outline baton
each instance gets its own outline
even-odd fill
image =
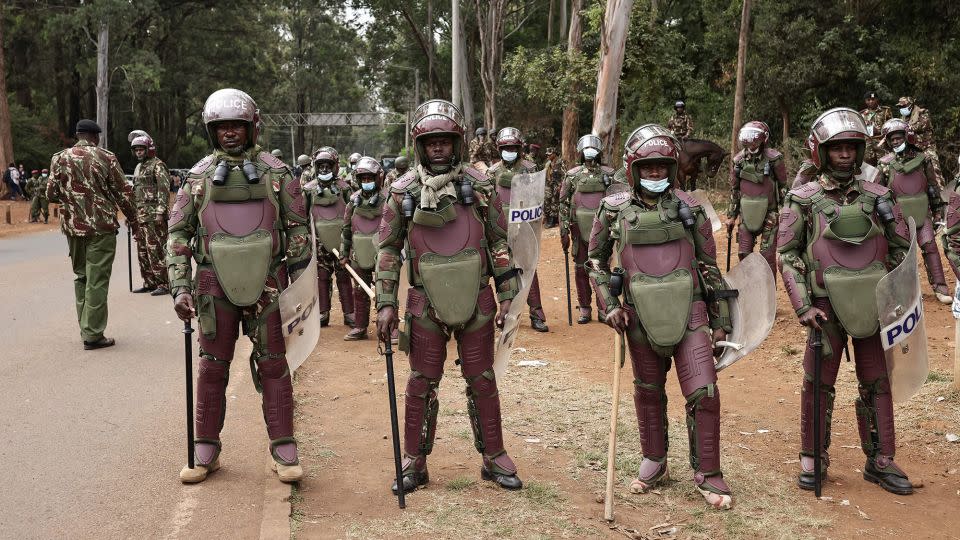
[[[193,469],[195,465],[195,450],[193,442],[194,436],[194,425],[193,418],[194,414],[193,393],[192,356],[192,334],[194,330],[191,325],[191,321],[189,319],[184,322],[184,328],[182,331],[184,335],[185,363],[186,401],[187,441],[187,446],[188,468]]]
[[[388,391],[393,449],[399,508],[405,509],[405,493],[403,485],[403,478],[401,460],[397,405],[394,377],[393,362],[393,354],[391,341],[389,338],[383,341],[385,347],[384,352],[387,374]]]
[[[608,442],[608,449],[606,479],[606,487],[604,501],[604,517],[606,521],[612,522],[614,518],[613,507],[616,458],[616,443],[619,407],[620,383],[620,374],[624,361],[624,336],[619,330],[615,330],[614,361],[610,430]],[[618,267],[612,270],[609,285],[610,293],[615,297],[619,297],[622,291],[624,271]]]
[[[346,269],[351,275],[357,284],[364,290],[371,300],[375,300],[375,294],[372,290],[349,264],[345,264],[347,265],[343,265]],[[339,251],[335,247],[332,251],[335,256],[339,259],[340,255]]]
[[[131,232],[130,224],[128,222],[127,227],[128,261],[128,274],[129,290],[131,293],[133,289],[132,286],[133,283],[132,278],[132,255],[131,251],[132,247],[131,240],[132,233]]]
[[[814,369],[813,409],[814,451],[814,475],[815,497],[820,498],[822,490],[822,480],[820,471],[822,458],[821,445],[821,417],[820,413],[821,397],[821,379],[822,357],[822,331],[818,329],[813,329]]]
[[[726,272],[730,271],[731,262],[732,240],[733,237],[731,229],[728,229],[728,237],[726,259]]]
[[[568,326],[572,326],[572,315],[571,292],[570,278],[569,261],[569,255],[568,250],[564,250],[565,265],[566,287],[568,318]]]

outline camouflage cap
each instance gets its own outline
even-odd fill
[[[101,128],[95,121],[88,119],[82,119],[77,122],[75,131],[78,133],[91,133],[98,134],[102,132]]]
[[[912,97],[907,96],[903,96],[898,99],[897,106],[900,107],[908,107],[913,105],[914,101]]]
[[[552,155],[556,153],[554,147],[548,147],[546,150],[546,154],[548,155]]]

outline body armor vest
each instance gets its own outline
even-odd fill
[[[263,177],[257,184],[250,184],[239,167],[232,167],[223,186],[214,185],[209,175],[204,178],[204,196],[199,209],[199,238],[200,256],[197,263],[211,263],[226,297],[235,305],[246,306],[254,304],[262,295],[268,274],[274,260],[283,256],[283,248],[279,233],[281,227],[279,205],[276,195]]]
[[[888,161],[889,171],[888,186],[895,194],[896,201],[900,205],[904,221],[909,217],[913,217],[917,226],[922,226],[929,213],[929,202],[926,190],[928,183],[923,166],[925,159],[925,155],[921,153],[908,161],[902,163],[894,158]]]
[[[409,282],[414,286],[423,287],[439,319],[449,326],[456,326],[469,321],[475,312],[479,289],[489,281],[488,255],[483,221],[475,205],[466,205],[449,197],[443,197],[434,211],[417,207],[408,226],[407,241]]]
[[[328,252],[332,253],[334,249],[339,249],[346,205],[343,194],[350,189],[343,180],[336,180],[327,185],[318,182],[316,192],[312,197],[311,213],[313,217],[316,238]]]
[[[351,219],[352,235],[352,248],[351,259],[358,267],[364,270],[374,270],[377,251],[376,237],[381,218],[381,210],[385,199],[381,196],[377,196],[377,205],[371,206],[362,200],[360,205],[355,205]]]
[[[578,228],[580,236],[585,242],[589,240],[593,222],[602,201],[606,195],[607,185],[603,182],[604,169],[599,167],[595,171],[584,167],[578,175],[571,203],[571,215],[573,219],[573,224]]]
[[[742,222],[749,232],[757,233],[761,231],[768,212],[776,209],[776,192],[777,188],[772,177],[772,164],[766,156],[762,156],[760,160],[756,162],[745,159],[739,164],[738,175],[738,183],[741,194],[740,202]]]
[[[155,173],[155,158],[154,157],[137,164],[134,173],[134,190],[135,200],[138,204],[145,202],[155,202],[157,189]]]
[[[876,196],[866,190],[851,204],[842,205],[828,197],[820,190],[811,197],[813,223],[812,238],[807,247],[808,277],[813,297],[828,297],[841,323],[853,338],[871,337],[880,328],[875,292],[879,280],[887,273],[886,260],[888,253],[888,242],[875,214]]]
[[[698,269],[692,235],[685,230],[677,214],[676,207],[662,207],[646,209],[632,203],[618,213],[620,225],[619,259],[626,275],[625,297],[636,309],[642,326],[653,343],[663,347],[670,347],[680,342],[686,331],[694,298],[701,293],[697,276]]]

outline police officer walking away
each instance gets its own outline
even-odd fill
[[[107,305],[109,281],[116,249],[116,236],[119,226],[116,216],[118,207],[122,211],[131,227],[136,231],[136,210],[133,203],[133,193],[114,154],[98,147],[101,129],[93,120],[83,119],[76,124],[77,144],[53,155],[50,166],[51,176],[46,188],[47,200],[61,205],[61,232],[66,236],[74,274],[77,315],[84,347],[87,351],[115,345],[115,340],[104,336],[108,313]]]

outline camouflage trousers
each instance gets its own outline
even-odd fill
[[[548,222],[554,222],[558,221],[559,209],[559,193],[562,181],[562,177],[553,178],[547,177],[545,187],[544,212],[544,219]]]
[[[45,223],[49,217],[49,202],[46,197],[38,194],[33,197],[31,201],[30,212],[30,221],[39,221],[39,217],[42,212]]]
[[[154,289],[158,287],[168,287],[168,280],[165,256],[165,248],[167,240],[167,221],[165,215],[161,221],[147,220],[141,220],[135,235],[139,265],[144,287],[148,289]]]

